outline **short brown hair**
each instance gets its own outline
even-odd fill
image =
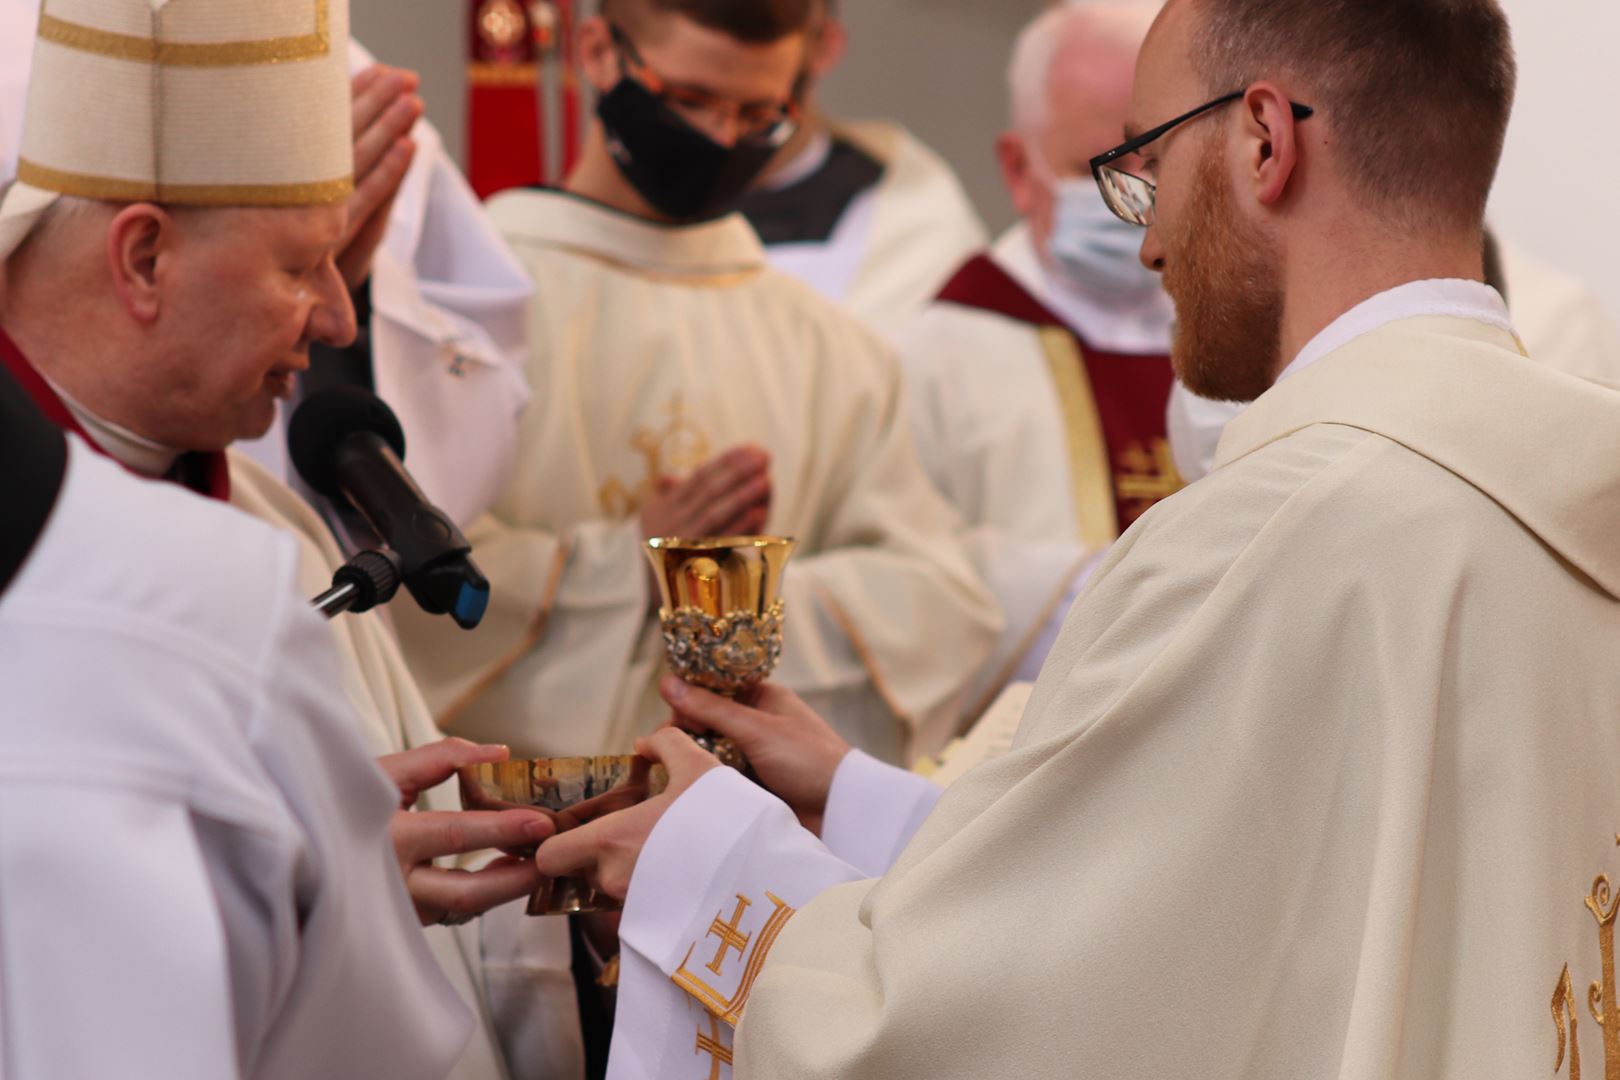
[[[807,31],[816,12],[815,0],[602,0],[599,13],[609,21],[633,30],[639,28],[649,14],[658,13],[680,15],[700,25],[751,44],[771,44],[796,33]]]
[[[1508,20],[1496,0],[1196,0],[1200,17],[1193,57],[1213,94],[1230,92],[1259,80],[1288,78],[1335,134],[1353,180],[1377,209],[1393,212],[1405,221],[1437,219],[1463,228],[1481,226],[1503,147],[1515,91],[1516,65]]]

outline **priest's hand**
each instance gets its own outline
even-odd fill
[[[416,95],[420,78],[413,72],[377,64],[355,75],[352,86],[355,189],[349,201],[349,218],[336,264],[351,292],[369,277],[375,252],[386,230],[393,202],[414,158],[416,146],[408,134],[425,110],[422,100]]]
[[[636,742],[636,754],[664,765],[670,777],[666,791],[633,807],[601,817],[543,842],[535,859],[540,874],[549,877],[580,876],[601,892],[621,901],[625,899],[640,854],[655,826],[671,805],[704,774],[721,764],[710,754],[698,747],[686,733],[670,726]]]
[[[772,494],[769,452],[757,446],[742,444],[702,464],[684,480],[659,477],[655,491],[644,503],[640,516],[643,533],[647,538],[666,537],[694,538],[756,534],[764,527]]]
[[[833,777],[852,746],[792,691],[768,682],[759,687],[748,705],[688,685],[676,676],[666,674],[659,684],[660,693],[675,712],[673,722],[695,733],[713,732],[731,739],[745,755],[761,784],[788,805],[807,829],[819,835]]]
[[[407,888],[422,925],[463,923],[488,910],[532,893],[541,880],[531,859],[515,855],[502,856],[477,871],[435,867],[435,859],[489,850],[528,850],[554,833],[552,822],[537,810],[430,812],[412,810],[421,794],[453,777],[461,766],[505,761],[510,754],[505,746],[478,745],[461,739],[448,739],[417,749],[380,758],[378,763],[400,789],[400,807],[391,824],[391,836]]]

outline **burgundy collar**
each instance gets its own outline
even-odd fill
[[[27,359],[12,338],[0,326],[0,366],[9,372],[46,418],[60,428],[79,436],[98,453],[109,456],[81,426],[61,398]],[[167,478],[195,492],[222,501],[228,501],[230,492],[228,460],[223,452],[195,452],[182,455]]]

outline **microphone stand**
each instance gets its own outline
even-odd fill
[[[329,620],[345,612],[362,613],[392,601],[403,580],[399,559],[390,551],[364,551],[355,556],[334,574],[332,587],[311,601],[312,605]]]

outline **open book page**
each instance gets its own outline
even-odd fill
[[[1025,709],[1034,687],[1032,682],[1011,683],[966,735],[949,743],[937,758],[927,758],[917,764],[914,771],[947,788],[958,779],[977,766],[1010,752]]]

